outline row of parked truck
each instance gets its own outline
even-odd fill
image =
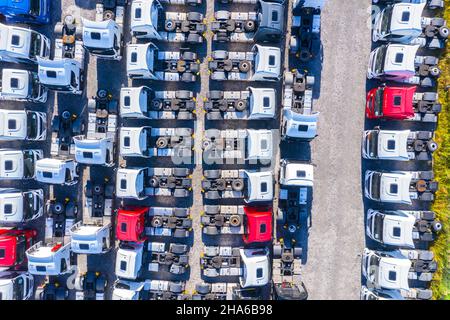
[[[409,1],[374,1],[381,9],[375,17],[372,33],[373,42],[380,45],[371,52],[367,75],[368,79],[378,79],[377,86],[368,92],[366,106],[366,116],[370,123],[377,122],[378,126],[364,132],[362,142],[362,155],[364,159],[379,160],[379,164],[387,164],[391,161],[410,162],[417,164],[429,164],[430,171],[366,170],[364,180],[364,192],[369,204],[366,216],[366,235],[375,245],[363,251],[362,270],[366,283],[361,290],[361,300],[375,300],[432,299],[429,284],[437,267],[433,252],[427,248],[434,241],[442,227],[434,212],[429,210],[438,189],[431,166],[433,155],[438,146],[434,139],[434,130],[412,130],[407,128],[417,123],[414,127],[436,127],[441,106],[439,102],[436,85],[440,73],[438,56],[446,46],[448,35],[448,28],[444,19],[440,17],[445,2],[431,0]],[[401,127],[405,130],[388,130],[380,128],[390,123],[378,120],[402,121]]]

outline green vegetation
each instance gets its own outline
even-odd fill
[[[439,190],[432,208],[436,212],[438,219],[443,223],[443,229],[437,241],[432,245],[431,250],[435,253],[435,257],[438,264],[438,270],[435,274],[431,287],[433,291],[433,295],[435,299],[441,299],[450,300],[450,264],[449,260],[450,254],[450,222],[449,220],[450,212],[450,123],[450,54],[448,46],[440,61],[440,66],[442,74],[439,80],[439,94],[442,105],[442,111],[439,116],[438,128],[435,133],[435,138],[440,147],[434,155],[434,170],[436,179],[439,183]],[[445,0],[446,7],[444,16],[447,21],[450,21],[450,0]]]

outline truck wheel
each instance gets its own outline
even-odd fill
[[[247,20],[244,25],[244,28],[246,32],[251,32],[255,30],[256,26],[256,25],[255,21],[251,20]]]
[[[161,110],[163,106],[163,104],[162,100],[156,99],[154,99],[151,104],[151,108],[154,110]]]
[[[211,285],[206,283],[197,283],[195,287],[196,292],[203,295],[210,293],[211,289]]]
[[[243,111],[247,108],[247,102],[244,100],[238,100],[235,105],[235,109],[238,111],[242,112]]]
[[[169,291],[176,294],[183,292],[183,287],[182,283],[178,282],[169,282]]]
[[[189,174],[189,169],[187,168],[173,168],[173,175],[176,177],[187,177]]]
[[[415,140],[413,144],[414,149],[416,152],[420,152],[423,151],[424,147],[424,142],[421,140]]]
[[[219,110],[222,112],[226,112],[228,109],[228,104],[226,100],[221,100],[218,105],[219,105]]]
[[[159,186],[160,182],[158,177],[153,177],[150,179],[150,183],[151,187],[156,188]]]
[[[242,221],[241,222],[241,217],[238,215],[232,215],[230,218],[230,225],[233,227],[237,227],[241,225]]]
[[[175,189],[173,195],[176,198],[185,198],[187,195],[187,191],[184,189]]]
[[[170,251],[171,253],[179,255],[183,254],[187,252],[187,246],[183,244],[171,244]]]
[[[186,61],[194,61],[198,58],[197,57],[196,53],[192,52],[184,52],[182,55],[182,59]]]
[[[211,260],[211,264],[213,268],[217,269],[221,268],[223,261],[221,256],[214,256]]]
[[[284,81],[286,85],[293,85],[294,81],[294,74],[291,72],[286,71],[284,74]]]
[[[105,187],[105,192],[104,190],[105,196],[105,198],[110,199],[112,199],[114,195],[114,185],[110,184],[107,184]]]
[[[216,50],[212,52],[212,58],[215,60],[223,60],[227,59],[228,55],[228,52],[224,50]]]
[[[208,226],[204,227],[204,233],[208,235],[213,236],[218,235],[218,231],[216,226]]]
[[[223,91],[217,90],[210,90],[208,94],[210,100],[219,100],[223,99],[224,94]]]
[[[218,179],[221,175],[221,174],[220,170],[205,170],[204,173],[205,178],[210,179]]]
[[[203,16],[200,12],[196,12],[190,11],[192,12],[188,12],[187,16],[187,20],[189,21],[196,22],[201,22],[203,20]]]
[[[312,57],[312,55],[308,50],[304,49],[300,51],[299,56],[299,60],[302,62],[308,62]]]
[[[437,221],[433,221],[432,223],[432,227],[435,232],[439,232],[441,231],[443,227],[441,222],[436,220]]]
[[[231,13],[229,11],[225,10],[220,10],[216,12],[215,15],[216,20],[223,21],[229,20],[231,16]]]
[[[426,192],[419,196],[419,198],[421,201],[433,201],[434,199],[434,197],[432,193],[430,192]]]
[[[63,33],[63,29],[64,27],[63,23],[59,22],[57,22],[54,29],[55,38],[61,38]]]
[[[284,212],[280,209],[279,208],[277,212],[276,221],[278,226],[281,227],[284,225],[285,221]]]
[[[205,198],[211,200],[215,200],[220,199],[220,196],[218,191],[209,191],[205,194]]]
[[[220,206],[218,205],[204,205],[205,213],[211,215],[215,215],[219,213],[220,211]]]
[[[434,152],[438,149],[438,145],[435,141],[431,140],[430,139],[427,143],[427,147],[430,152]]]
[[[77,276],[75,279],[74,286],[75,290],[79,291],[83,291],[83,288],[84,276],[80,275],[82,276]]]
[[[182,100],[189,100],[191,97],[191,91],[185,90],[179,90],[175,92],[175,94],[176,98]]]
[[[186,230],[182,229],[175,229],[173,235],[174,238],[186,238],[188,236],[186,232]]]
[[[189,213],[188,209],[182,208],[174,208],[173,211],[173,215],[176,217],[181,218],[185,218],[187,217]]]
[[[190,83],[191,82],[195,82],[196,78],[194,74],[190,72],[186,72],[181,75],[181,81],[184,82]]]
[[[222,116],[220,112],[214,111],[209,113],[208,114],[207,116],[208,120],[222,120]]]
[[[447,39],[449,35],[449,28],[445,26],[443,26],[439,28],[439,36],[443,38],[443,39]]]
[[[244,181],[241,179],[236,179],[232,181],[232,186],[233,190],[239,192],[243,190],[244,188]]]
[[[282,254],[282,246],[278,244],[273,246],[273,258],[276,259],[280,259]]]
[[[294,257],[297,258],[301,258],[302,254],[302,248],[300,247],[294,247]]]
[[[95,185],[93,189],[93,194],[98,195],[103,195],[104,193],[104,187],[101,185]]]
[[[211,78],[212,80],[221,81],[225,81],[226,79],[226,77],[225,72],[220,71],[216,71],[212,73]]]
[[[242,61],[240,61],[239,64],[238,69],[239,67],[240,72],[245,73],[249,72],[251,68],[251,65],[250,61],[244,60]]]
[[[107,282],[106,278],[102,275],[100,275],[96,280],[95,285],[96,291],[100,293],[103,293],[105,290],[107,286]]]
[[[430,180],[434,178],[434,174],[433,171],[424,171],[420,172],[420,179],[429,180]]]

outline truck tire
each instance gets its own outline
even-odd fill
[[[218,10],[215,14],[215,16],[216,20],[223,21],[229,20],[231,16],[231,13],[229,11],[225,10]]]
[[[184,189],[175,189],[173,195],[176,198],[184,198],[188,195],[186,190]]]
[[[183,254],[187,252],[187,246],[183,244],[171,244],[170,248],[170,252],[175,254],[179,255]]]
[[[420,175],[420,179],[429,180],[430,180],[434,178],[434,175],[433,171],[422,171],[421,173],[420,171],[419,177]]]
[[[228,52],[224,50],[216,50],[212,52],[212,58],[215,60],[224,60],[228,58]]]
[[[188,120],[192,119],[191,113],[184,111],[180,111],[178,114],[178,115],[177,119],[180,120]]]
[[[216,189],[219,191],[224,191],[226,188],[226,180],[224,179],[217,179],[216,182]]]
[[[213,236],[218,235],[218,231],[216,226],[208,226],[204,227],[204,233],[208,235]]]
[[[235,191],[239,192],[243,190],[244,188],[244,183],[243,179],[236,179],[232,181],[232,189]]]
[[[198,58],[197,57],[196,53],[188,51],[187,52],[183,52],[182,57],[183,60],[188,61],[194,61]]]
[[[185,238],[189,235],[185,232],[187,231],[183,229],[175,229],[173,233],[173,237],[176,238]]]
[[[218,191],[208,191],[207,193],[206,191],[205,198],[211,200],[216,200],[220,199],[220,196]]]
[[[250,71],[251,67],[251,62],[246,60],[242,60],[241,62],[240,60],[238,67],[240,72],[244,73],[248,73]]]
[[[198,44],[202,42],[202,38],[201,35],[193,33],[190,33],[187,38],[186,41],[187,43],[192,44]]]
[[[282,246],[279,244],[277,244],[273,246],[273,258],[276,259],[280,259],[282,254]]]
[[[421,201],[425,201],[429,202],[434,200],[434,197],[432,193],[430,192],[427,192],[423,193],[423,194],[419,196],[419,198]]]
[[[175,96],[177,99],[184,100],[189,100],[191,97],[191,91],[185,90],[178,90],[175,92]]]
[[[219,214],[220,210],[220,206],[218,205],[205,205],[204,208],[206,214],[210,215],[214,215]]]
[[[219,100],[223,99],[224,95],[224,92],[219,90],[210,90],[208,94],[210,100]]]
[[[83,288],[84,276],[80,275],[75,278],[74,285],[75,290],[79,291],[83,291]]]
[[[211,78],[212,80],[221,81],[225,81],[226,79],[226,77],[225,72],[220,71],[216,71],[211,74]]]
[[[183,291],[183,287],[182,283],[178,282],[169,282],[169,291],[176,294],[184,292]]]
[[[105,292],[105,291],[107,284],[106,278],[102,275],[101,275],[96,279],[95,283],[95,287],[96,291],[101,293]]]
[[[104,192],[105,198],[110,199],[112,199],[114,195],[114,185],[112,184],[107,184],[104,189]]]
[[[174,208],[173,211],[173,215],[176,217],[180,218],[184,218],[188,217],[189,211],[188,209],[184,208]]]
[[[189,169],[187,168],[173,168],[173,175],[176,177],[187,177],[189,174]]]
[[[211,260],[211,264],[213,268],[217,269],[221,268],[222,264],[223,264],[223,260],[221,256],[214,256]]]
[[[196,292],[202,295],[203,295],[207,294],[211,292],[211,285],[207,283],[197,283],[195,287]]]
[[[236,29],[236,21],[231,19],[228,19],[227,22],[226,30],[230,33],[235,31]]]
[[[222,116],[220,112],[214,111],[209,113],[208,114],[207,116],[208,120],[222,120]]]
[[[292,72],[286,71],[284,74],[284,81],[286,85],[293,85],[294,81],[294,74]]]
[[[205,178],[210,179],[216,179],[220,178],[221,174],[220,170],[205,170],[204,173]]]
[[[187,13],[187,19],[188,21],[197,22],[201,22],[203,20],[203,16],[200,12],[196,12],[192,11]]]
[[[226,100],[221,100],[218,105],[219,105],[219,109],[221,112],[225,112],[227,111],[229,107],[228,108],[228,104]]]
[[[294,247],[294,257],[297,258],[301,258],[302,256],[302,254],[303,252],[301,247]]]
[[[57,22],[54,28],[54,32],[55,38],[61,38],[63,34],[63,31],[64,27],[63,23],[59,22]]]
[[[285,221],[284,212],[280,209],[278,209],[276,217],[276,220],[278,227],[283,227],[284,223],[285,225]]]

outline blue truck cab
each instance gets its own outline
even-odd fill
[[[50,21],[50,4],[51,0],[0,0],[0,16],[3,16],[6,20],[6,22],[13,23],[36,24],[48,24]]]

